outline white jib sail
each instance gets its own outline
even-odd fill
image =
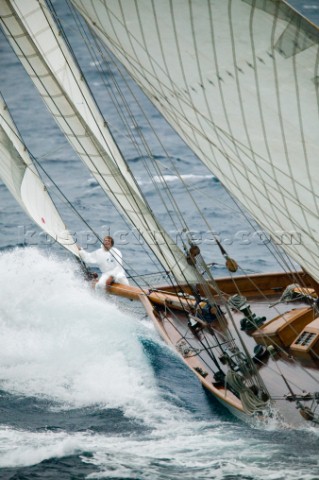
[[[55,119],[78,154],[116,206],[140,232],[166,270],[171,271],[177,280],[182,281],[197,282],[197,277],[193,268],[187,262],[185,256],[155,219],[149,207],[144,200],[101,115],[79,69],[62,38],[52,17],[44,1],[28,0],[2,0],[0,4],[0,18],[4,32]]]
[[[319,206],[318,197],[319,165],[319,61],[319,32],[317,27],[311,24],[282,0],[162,0],[157,2],[146,0],[126,1],[72,0],[72,2],[94,30],[128,70],[132,76],[179,134],[205,164],[242,203],[266,231],[319,282]]]
[[[50,197],[42,180],[39,176],[37,171],[20,137],[6,104],[0,94],[0,177],[14,197],[25,211],[41,229],[74,254],[78,256],[78,249],[72,236],[67,229]]]

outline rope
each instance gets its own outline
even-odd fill
[[[240,375],[233,371],[229,370],[226,375],[225,380],[225,386],[229,385],[234,391],[238,393],[243,406],[244,410],[247,414],[251,415],[255,413],[259,410],[264,410],[270,406],[269,400],[265,401],[260,399],[253,393],[251,389],[246,386],[243,379]]]

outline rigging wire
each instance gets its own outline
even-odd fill
[[[164,236],[164,241],[169,251],[171,251],[170,245],[167,242],[166,238]],[[189,283],[187,278],[182,270],[180,270],[182,275],[184,276],[184,279],[187,285]],[[160,248],[159,248],[160,250],[162,249]],[[165,254],[164,257],[165,259]]]
[[[197,207],[197,209],[200,214],[208,227],[209,229],[210,227],[210,226],[207,221],[207,220],[203,215],[201,211],[198,207],[196,203],[194,198],[192,198],[193,202]],[[141,106],[140,104],[139,106],[140,108],[144,115],[144,117],[148,120],[149,126],[150,124],[150,123]],[[118,71],[119,71],[119,67],[113,59],[111,59],[112,63],[114,64]],[[120,89],[117,86],[117,90],[122,96],[122,100],[125,100],[124,96],[121,93]],[[176,166],[171,162],[175,171],[177,171]],[[169,157],[166,151],[165,150],[163,145],[161,145],[167,155],[168,159]],[[130,115],[130,119],[134,119],[134,115]],[[158,173],[160,174],[162,179],[163,179],[163,176],[161,172]],[[180,175],[179,176],[179,172],[177,172],[178,175],[181,180],[183,181]],[[168,190],[169,192],[169,186],[168,188],[166,181],[166,187]],[[101,52],[101,48],[99,45],[99,49]],[[128,127],[128,131],[130,132],[130,130]],[[136,144],[137,146],[137,142],[133,142]],[[148,169],[148,167],[146,164],[146,168]],[[168,209],[168,213],[170,214],[170,212]],[[124,77],[122,73],[122,78]],[[134,94],[131,91],[132,95]],[[157,185],[154,186],[157,188]],[[109,58],[111,58],[110,55]],[[125,81],[127,80],[125,79],[124,79]],[[184,184],[186,183],[184,182],[183,182]],[[160,140],[159,141],[161,144]]]
[[[211,228],[208,223],[207,219],[203,214],[197,203],[192,195],[190,190],[186,184],[177,170],[173,162],[171,161],[172,166],[178,177],[182,182],[186,188],[193,202],[197,208],[197,210],[211,232]],[[139,102],[139,106],[139,107],[144,116],[147,121],[149,126],[152,128],[153,132],[160,144],[168,159],[170,158],[167,151],[152,126],[143,108]],[[121,73],[122,78],[125,82],[127,86],[130,90],[132,95],[137,103],[138,101],[136,97],[129,86],[125,76]],[[112,58],[107,50],[103,47],[107,53],[110,60],[120,73],[120,70],[117,63]],[[165,180],[161,171],[158,172],[162,179],[163,183],[165,183],[167,191],[171,191],[167,184]],[[117,91],[122,97],[122,102],[128,104],[121,92],[117,85]],[[129,111],[130,117],[134,122],[135,119],[131,112],[130,108],[127,105],[127,110]],[[140,132],[140,137],[146,146],[146,142],[143,135]],[[100,45],[98,46],[100,53],[102,47],[100,41]],[[130,133],[131,129],[128,126],[128,132]],[[134,141],[135,145],[138,145],[137,141]],[[170,211],[168,208],[168,213],[170,216]],[[146,163],[144,163],[144,164],[148,170]],[[248,218],[247,214],[245,214],[245,217]],[[157,184],[155,186],[158,191]],[[135,126],[138,127],[138,126],[135,122]],[[119,105],[119,102],[116,103]]]
[[[95,164],[96,172],[96,173],[100,175],[103,180],[104,183],[106,183],[106,178],[105,180],[104,176],[101,176],[101,173]],[[131,209],[132,207],[134,212],[135,208],[134,203],[137,201],[135,197],[133,195],[132,201],[133,199],[133,203],[131,203]],[[166,246],[169,251],[171,250],[170,247],[170,246],[166,240],[165,239]],[[83,145],[82,147],[86,155],[88,155],[88,153],[84,147]],[[123,208],[123,206],[119,200],[117,200],[118,204]],[[121,188],[122,190],[122,186],[121,183],[117,186]],[[25,57],[26,61],[30,61],[29,60],[27,56]],[[72,127],[69,125],[71,132],[73,131]],[[45,86],[46,85],[42,85],[45,90],[47,90]],[[184,273],[181,269],[181,273],[184,277]],[[30,68],[33,69],[32,65],[29,64]],[[67,63],[69,62],[67,61],[69,60],[65,59]],[[91,162],[93,163],[92,159],[91,157]],[[137,214],[137,211],[135,211],[135,214]],[[148,222],[145,220],[147,225]],[[90,155],[87,157],[90,158]],[[161,251],[161,248],[158,249]],[[47,92],[49,96],[49,92]],[[164,256],[163,256],[164,258],[166,257]],[[13,38],[14,40],[14,35]]]
[[[161,177],[163,178],[162,172],[160,172]],[[208,226],[209,226],[206,220],[205,220]],[[240,334],[238,334],[239,336],[240,339]],[[131,116],[131,118],[132,118],[132,117]],[[194,202],[194,199],[193,200]],[[198,208],[198,210],[199,210],[199,209]],[[231,317],[231,314],[230,315]]]
[[[215,236],[207,219],[204,215],[193,195],[191,190],[176,167],[163,143],[150,121],[141,103],[137,98],[127,81],[126,76],[122,73],[117,64],[112,58],[104,45],[100,41],[100,48],[103,48],[117,69],[130,92],[134,100],[138,105],[143,116],[162,149],[168,161],[170,161],[171,167],[184,187],[190,198],[191,202],[195,207],[197,212],[204,222],[213,236],[218,246],[219,246],[219,242],[216,236]],[[163,173],[159,167],[160,163],[155,161],[153,164],[156,168],[157,173],[162,182],[165,186],[165,191],[169,193],[172,204],[182,224],[183,231],[189,231],[189,228],[175,200],[172,192]],[[127,101],[122,94],[120,89],[118,87],[118,92],[122,97],[123,102],[125,102],[127,110],[129,113],[131,120],[135,121],[135,126],[138,127],[135,118]],[[153,157],[143,133],[138,128],[137,130],[144,145],[148,152],[149,158]],[[157,182],[152,177],[152,182],[162,199],[163,197],[160,190],[157,186]],[[149,171],[148,165],[144,162],[145,167]],[[167,213],[171,216],[170,210],[167,208]],[[128,126],[128,130],[130,133],[130,129]],[[136,141],[136,147],[138,144]]]
[[[125,95],[123,94],[122,89],[119,85],[115,75],[110,68],[108,74],[112,79],[113,84],[118,95],[113,94],[112,88],[108,90],[114,105],[123,123],[126,127],[127,134],[144,164],[145,170],[149,173],[149,177],[162,201],[165,206],[166,201],[156,181],[155,182],[148,164],[144,157],[145,153],[148,159],[153,159],[153,155],[150,148],[136,121],[135,115],[132,112]],[[107,63],[111,63],[116,70],[121,79],[139,107],[142,110],[141,106],[128,83],[127,78],[122,72],[110,53],[94,34],[92,34],[92,39],[96,48],[99,53],[101,58]],[[100,67],[100,61],[93,48],[84,28],[82,26],[81,33],[91,56],[96,62],[97,69],[100,73],[100,77],[106,87],[104,75]],[[179,209],[177,204],[165,180],[159,171],[158,172],[172,203],[178,215],[179,220],[183,226],[183,228],[187,228],[185,220]],[[165,208],[176,228],[178,228],[172,216],[169,208]],[[142,152],[139,142],[136,137],[138,134],[146,153]],[[129,123],[128,118],[132,121],[135,134]],[[143,111],[144,118],[148,119]],[[76,22],[81,26],[81,21]],[[121,98],[121,104],[117,97]],[[104,60],[106,56],[109,60]]]
[[[35,163],[40,168],[57,190],[61,196],[66,205],[78,216],[81,221],[91,232],[96,238],[99,242],[103,243],[103,240],[94,228],[91,226],[74,206],[73,204],[63,192],[61,189],[53,179],[44,168],[42,164],[37,161],[29,151],[29,153]],[[129,261],[122,258],[122,263],[123,261],[124,266],[134,273],[134,275],[128,275],[128,278],[132,280],[136,285],[140,287],[140,283],[136,279],[142,276],[137,272]],[[114,255],[114,257],[117,263],[120,261]],[[147,285],[151,288],[151,283]],[[154,261],[150,256],[150,259]]]
[[[96,36],[93,34],[93,40],[103,59],[105,54],[116,69],[143,115],[165,154],[168,160],[170,157],[165,147],[147,116],[143,107],[137,98],[129,84],[126,77],[122,72],[118,64],[110,54],[110,53]],[[121,107],[120,103],[116,96],[112,95],[113,102],[118,112],[121,112],[121,108],[126,108],[126,112],[133,123],[149,158],[153,157],[152,153],[144,136],[138,127],[138,125],[129,105],[118,84],[115,76],[110,69],[108,74],[112,76],[117,92],[121,99],[123,107]],[[185,220],[178,206],[163,174],[161,170],[157,168],[158,175],[165,187],[165,191],[169,194],[172,204],[185,232],[189,230]],[[197,211],[211,231],[211,228],[188,187],[172,161],[171,165],[190,196],[193,203],[197,209]],[[129,125],[125,114],[120,114],[127,127],[128,134],[133,140],[134,145],[144,161],[143,154],[140,149],[138,141],[135,138]],[[95,65],[99,66],[100,62],[93,49],[83,27],[82,26],[81,31],[85,39],[87,47],[89,50],[93,59],[97,60]],[[157,184],[150,173],[150,179],[165,205],[165,200]],[[150,172],[147,162],[143,161],[146,171]],[[168,215],[172,218],[170,209],[167,208]],[[77,19],[77,23],[81,28],[81,22]],[[101,74],[102,81],[105,83],[104,76]],[[76,16],[72,8],[72,14]],[[217,246],[219,243],[216,238]],[[155,161],[154,165],[158,164]]]
[[[39,170],[41,170],[54,186],[59,193],[65,203],[79,218],[100,242],[102,243],[102,240],[95,230],[93,229],[63,192],[61,189],[49,174],[42,164],[37,160],[24,144],[24,147],[27,151],[39,175]],[[82,268],[86,271],[88,271],[88,269],[81,258],[76,259],[81,263]],[[50,188],[46,186],[48,195],[49,195],[54,204],[52,197]],[[133,267],[123,260],[124,265],[126,263],[129,268],[133,271]],[[22,137],[17,127],[16,126],[19,137],[17,137],[19,141]],[[32,172],[29,165],[24,165]],[[133,281],[136,283],[135,277],[132,277]],[[46,157],[49,154],[45,154],[42,158]],[[136,270],[133,272],[137,274]],[[116,258],[114,259],[118,262]],[[16,135],[14,131],[14,135]],[[137,277],[140,275],[136,275]]]

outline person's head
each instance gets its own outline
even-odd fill
[[[109,250],[113,247],[114,243],[114,241],[112,237],[110,236],[105,236],[103,240],[103,245],[105,250]]]

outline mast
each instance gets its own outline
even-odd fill
[[[80,70],[62,37],[44,1],[6,0],[0,3],[1,22],[5,35],[30,76],[51,113],[77,153],[115,205],[138,230],[166,270],[172,273],[177,281],[196,283],[198,278],[193,266],[189,265],[184,254],[164,230],[154,216],[149,206],[144,199],[92,96]]]
[[[0,177],[14,197],[24,210],[40,228],[65,248],[78,257],[78,249],[72,236],[66,227],[33,163],[25,146],[22,141],[4,100],[0,94],[0,154],[1,158],[0,167]]]
[[[200,159],[221,181],[224,185],[248,210],[256,220],[287,253],[319,282],[319,200],[318,195],[319,159],[319,30],[282,0],[255,1],[251,0],[207,1],[162,0],[158,2],[139,0],[124,3],[119,0],[108,2],[71,0],[88,24],[126,68],[148,97]]]

